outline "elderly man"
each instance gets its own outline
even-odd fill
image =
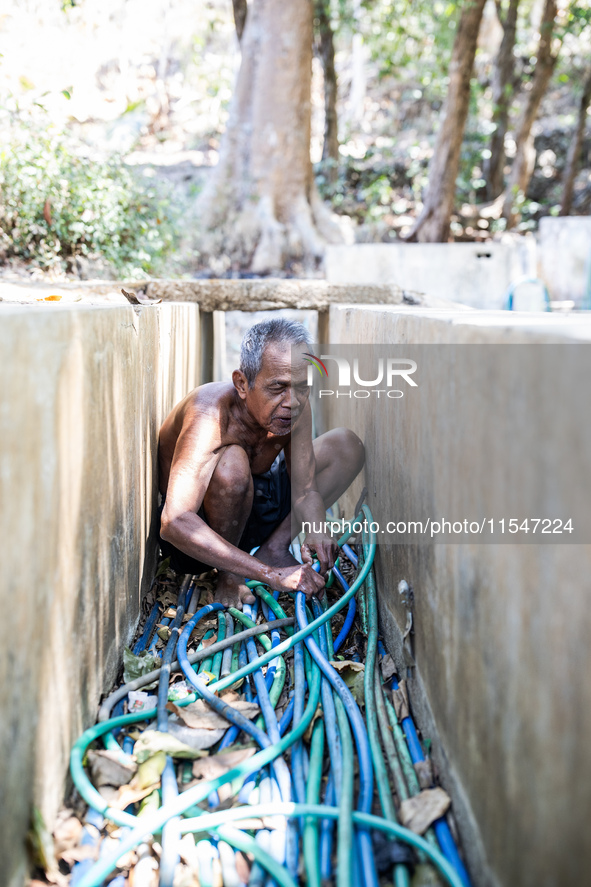
[[[232,382],[208,383],[197,388],[175,407],[161,427],[159,449],[160,488],[164,501],[161,518],[161,548],[177,572],[198,574],[213,566],[219,571],[216,597],[223,605],[240,607],[255,600],[245,584],[245,577],[263,582],[273,589],[287,591],[302,590],[307,596],[320,592],[336,556],[336,543],[325,533],[308,534],[302,546],[302,566],[290,555],[292,502],[297,519],[324,526],[326,508],[339,498],[362,468],[365,448],[357,436],[347,429],[334,429],[312,441],[312,416],[308,398],[307,365],[303,356],[292,363],[292,346],[302,355],[309,346],[308,334],[301,324],[277,318],[256,324],[246,333],[241,346],[240,369],[233,372]],[[312,568],[314,554],[320,563],[319,574]],[[254,557],[248,553],[259,545]]]

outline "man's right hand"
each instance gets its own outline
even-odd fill
[[[273,568],[273,579],[271,580],[274,590],[291,592],[302,591],[308,597],[315,595],[325,586],[325,579],[309,565],[305,564],[295,567]]]

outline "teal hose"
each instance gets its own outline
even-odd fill
[[[306,803],[312,805],[318,804],[322,775],[324,744],[324,722],[319,718],[314,724],[311,743],[308,780],[306,788]],[[303,842],[304,862],[308,887],[321,887],[319,851],[319,841],[318,824],[315,817],[306,817],[303,834]]]
[[[391,716],[376,671],[377,609],[371,569],[375,554],[375,535],[364,541],[365,563],[360,563],[358,576],[342,597],[329,608],[303,627],[272,648],[269,636],[260,636],[265,652],[242,667],[238,668],[238,647],[234,646],[232,666],[235,670],[210,684],[208,690],[218,694],[272,661],[276,669],[268,697],[274,708],[288,676],[284,655],[305,639],[326,632],[329,659],[333,656],[330,620],[349,603],[366,581],[368,656],[365,679],[366,715],[372,763],[383,813],[392,821],[353,809],[354,749],[351,728],[345,707],[338,694],[334,694],[335,710],[342,752],[343,769],[337,807],[319,805],[324,758],[325,726],[321,718],[313,726],[305,804],[281,801],[206,813],[197,806],[224,785],[240,786],[248,776],[268,766],[303,737],[312,722],[320,701],[322,676],[319,667],[305,652],[308,698],[302,716],[289,733],[221,776],[195,785],[159,809],[139,817],[109,807],[87,778],[83,763],[89,744],[116,728],[152,719],[154,711],[116,717],[93,726],[81,736],[72,749],[71,771],[74,782],[84,800],[112,821],[131,830],[112,853],[99,860],[79,882],[78,887],[100,887],[121,858],[150,835],[159,834],[170,819],[185,816],[179,823],[181,833],[192,832],[205,838],[212,834],[236,849],[253,856],[256,865],[268,872],[259,883],[269,883],[266,878],[283,887],[297,887],[293,869],[285,868],[254,839],[229,823],[252,817],[286,817],[302,821],[304,860],[309,887],[320,887],[319,820],[336,820],[338,825],[337,868],[336,887],[353,887],[355,868],[351,850],[357,842],[356,827],[362,833],[378,830],[409,844],[430,859],[451,887],[462,887],[462,881],[445,857],[426,840],[399,825],[395,820],[395,810],[388,786],[388,775],[380,743],[379,715]],[[283,609],[260,583],[249,583],[277,618],[285,618]],[[407,887],[409,882],[406,867],[397,866],[394,873],[395,887]],[[231,616],[250,628],[255,623],[240,611],[230,610]],[[211,670],[220,675],[221,657],[216,651]],[[225,615],[219,614],[218,638],[225,635]],[[177,703],[182,707],[196,700],[196,693]],[[363,509],[369,524],[374,521],[368,508]],[[393,739],[385,751],[391,753],[395,743]],[[342,545],[350,534],[346,534],[338,542]]]
[[[338,808],[326,806],[277,802],[272,804],[252,806],[248,805],[205,815],[194,819],[184,819],[181,828],[184,833],[191,832],[212,831],[224,823],[233,822],[252,817],[269,817],[273,816],[300,817],[312,816],[318,818],[338,819]],[[440,852],[434,849],[425,839],[397,823],[391,822],[374,815],[353,811],[353,819],[356,825],[384,832],[424,853],[428,857],[451,887],[464,887],[462,880],[456,871]],[[86,883],[81,883],[80,887],[87,887]]]
[[[172,803],[139,820],[129,814],[110,808],[88,779],[82,765],[83,756],[91,741],[113,727],[113,720],[97,725],[84,733],[74,747],[71,760],[71,772],[75,785],[86,802],[117,824],[135,826],[132,832],[119,845],[115,852],[98,861],[90,872],[80,880],[78,887],[101,887],[104,880],[116,866],[118,859],[152,834],[159,832],[164,824],[172,817],[180,815],[207,798],[212,791],[217,791],[222,785],[244,779],[251,773],[259,771],[285,752],[295,741],[303,736],[312,720],[319,703],[321,682],[319,673],[312,672],[308,701],[302,718],[296,727],[273,746],[259,752],[226,773],[210,781],[199,784],[181,794]],[[147,719],[142,715],[134,717],[134,722]]]
[[[368,639],[366,660],[364,674],[365,710],[369,739],[380,803],[384,817],[393,823],[397,821],[396,811],[390,789],[387,770],[380,741],[375,684],[378,630],[377,596],[373,572],[370,568],[365,584],[366,595]],[[395,887],[410,887],[410,878],[407,866],[397,864],[394,868]],[[367,551],[364,539],[363,550],[365,556]]]
[[[353,814],[354,800],[354,751],[351,730],[345,707],[338,694],[334,693],[334,699],[338,725],[341,739],[343,781],[341,787],[338,815],[337,872],[337,887],[353,887],[352,849],[354,842]]]

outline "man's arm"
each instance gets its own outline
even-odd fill
[[[286,453],[291,464],[292,501],[296,516],[300,522],[309,522],[318,527],[324,527],[326,522],[326,512],[325,505],[316,483],[316,465],[312,440],[312,416],[309,402],[305,408],[293,431],[290,442],[286,448]],[[328,532],[315,532],[307,534],[301,550],[304,563],[312,564],[315,553],[319,561],[321,574],[325,575],[334,564],[338,547]]]
[[[196,415],[196,407],[188,406],[176,445],[169,476],[165,505],[162,514],[161,537],[193,558],[225,571],[257,580],[279,590],[293,591],[300,589],[309,594],[317,591],[316,582],[308,574],[309,568],[280,568],[268,566],[233,545],[212,529],[197,513],[202,504],[208,487],[222,452],[215,450],[220,446],[219,421],[215,414]]]

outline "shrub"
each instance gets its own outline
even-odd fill
[[[106,159],[91,156],[86,148],[63,133],[36,127],[21,120],[12,130],[12,135],[0,149],[0,252],[6,257],[18,257],[46,268],[71,268],[76,256],[99,257],[111,264],[118,273],[133,276],[154,273],[176,241],[176,228],[170,200],[160,187],[145,182],[116,155]]]

